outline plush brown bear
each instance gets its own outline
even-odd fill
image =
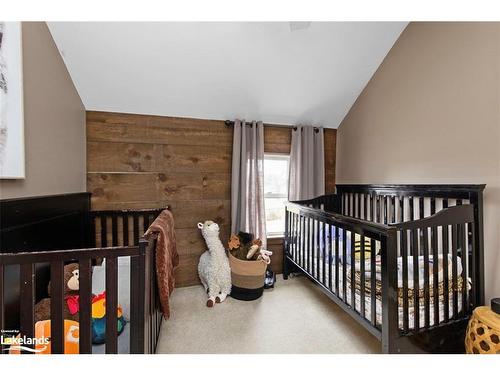
[[[72,263],[64,266],[64,292],[63,315],[63,319],[73,320],[79,322],[79,272],[78,263]],[[35,322],[50,319],[50,298],[45,298],[38,302],[35,306],[34,314],[35,316]],[[49,281],[48,291],[49,297],[51,294],[50,283]]]

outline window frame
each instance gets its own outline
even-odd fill
[[[272,199],[273,198],[282,198],[288,200],[288,191],[290,160],[290,154],[286,153],[280,153],[264,152],[264,169],[265,167],[265,163],[266,159],[269,160],[275,159],[276,160],[282,160],[286,159],[288,172],[287,185],[286,194],[279,194],[267,193],[265,188],[264,189],[264,202],[268,198]],[[285,233],[285,227],[282,232],[267,232],[267,238],[283,238]],[[266,221],[266,230],[267,228],[267,219]],[[264,180],[264,187],[265,187],[265,178]],[[267,217],[267,210],[266,215]]]

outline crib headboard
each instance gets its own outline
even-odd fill
[[[476,275],[480,275],[477,285],[476,292],[481,304],[484,304],[484,260],[483,256],[484,250],[483,227],[483,191],[486,185],[482,184],[473,185],[468,184],[341,184],[336,186],[336,207],[341,214],[357,218],[386,224],[423,218],[432,215],[444,208],[451,206],[465,204],[471,204],[474,209],[474,233],[478,254]]]

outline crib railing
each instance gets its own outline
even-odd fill
[[[375,284],[371,289],[371,300],[375,301],[367,313],[365,302],[365,288],[360,288],[361,298],[356,298],[356,289],[353,282],[356,276],[354,267],[343,267],[348,260],[351,264],[355,264],[355,240],[350,240],[359,237],[361,248],[359,253],[362,261],[363,269],[362,275],[364,284],[365,270],[365,259],[369,259],[366,255],[366,240],[371,247],[379,249],[384,258],[383,262],[385,267],[388,260],[387,253],[388,237],[395,237],[396,231],[384,225],[367,222],[352,218],[297,204],[291,203],[287,205],[286,216],[284,276],[297,269],[305,273],[322,288],[326,291],[330,298],[337,302],[342,309],[355,318],[377,338],[382,339],[380,323],[376,316],[376,304],[381,302],[377,301]],[[373,257],[368,270],[374,283],[376,275],[375,257]]]
[[[447,208],[426,218],[400,223],[387,224],[359,219],[333,212],[336,207],[341,207],[334,198],[321,197],[313,200],[287,204],[286,212],[284,271],[285,279],[292,271],[302,271],[320,286],[327,295],[382,342],[384,352],[396,352],[396,342],[399,337],[416,333],[423,329],[440,326],[453,320],[466,318],[479,300],[474,290],[478,277],[475,264],[467,265],[468,259],[477,259],[477,248],[474,242],[474,206],[466,205]],[[429,269],[430,260],[442,257],[442,267],[448,267],[448,254],[450,254],[453,273],[451,279],[445,271],[442,289],[453,290],[451,294],[444,292],[444,302],[439,298],[438,261]],[[419,268],[422,256],[424,264],[424,282],[420,289],[419,272],[414,272],[410,281],[408,267],[408,259],[415,270]],[[438,307],[448,304],[450,294],[452,315],[445,306],[445,319],[429,319],[444,313]],[[423,299],[424,324],[420,324],[420,303]],[[416,285],[418,291],[409,297],[409,284]],[[458,258],[462,258],[463,269],[460,276],[457,271]],[[402,277],[398,277],[398,261],[403,263]],[[413,317],[411,321],[409,311],[413,311]]]
[[[147,230],[150,225],[163,209],[146,209],[142,210],[98,210],[90,212],[90,246],[98,246],[102,247],[115,246],[136,246],[143,233]]]
[[[399,232],[398,254],[402,262],[402,286],[397,286],[402,292],[402,316],[403,333],[425,329],[457,319],[468,318],[479,301],[472,286],[477,282],[475,259],[477,259],[477,248],[474,243],[474,214],[472,205],[461,205],[442,210],[430,217],[419,220],[405,222],[393,225]],[[422,297],[414,291],[412,299],[408,294],[410,283],[424,293]],[[413,322],[409,321],[408,314],[410,301],[413,305]],[[421,325],[420,306],[423,299],[423,323]],[[413,278],[409,277],[409,267],[413,268]],[[414,272],[423,268],[423,281],[420,272]],[[451,279],[448,271],[451,266]],[[461,272],[457,271],[460,264]]]
[[[485,185],[458,184],[454,185],[446,184],[415,185],[407,184],[365,184],[361,185],[341,184],[336,186],[337,194],[331,196],[329,200],[336,200],[336,204],[329,204],[334,212],[353,217],[384,224],[397,223],[421,219],[433,215],[443,209],[457,205],[468,204],[473,205],[474,224],[467,227],[469,239],[473,230],[476,249],[473,260],[470,252],[468,262],[476,267],[473,271],[475,275],[474,294],[478,306],[484,304],[484,258],[483,221],[483,192]],[[401,232],[397,241],[401,242]],[[319,199],[324,200],[329,198],[321,197]]]

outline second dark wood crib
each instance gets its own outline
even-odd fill
[[[317,284],[329,297],[380,341],[383,353],[460,353],[464,351],[464,337],[467,322],[474,307],[484,304],[483,242],[483,202],[482,193],[485,185],[337,185],[337,194],[324,196],[304,201],[292,202],[287,205],[283,272],[285,280],[293,272],[302,272]]]
[[[63,266],[69,263],[79,263],[79,317],[79,354],[92,353],[91,319],[92,267],[105,260],[106,311],[116,311],[118,303],[118,261],[122,258],[130,258],[129,284],[130,283],[128,324],[130,331],[128,353],[155,353],[162,320],[156,275],[155,256],[156,238],[143,239],[143,234],[162,209],[138,210],[90,211],[90,193],[76,193],[54,196],[14,199],[0,201],[2,219],[0,265],[0,330],[14,331],[27,337],[34,337],[34,304],[42,298],[47,297],[47,284],[51,281],[51,354],[64,353],[64,326],[63,313],[64,295]],[[105,353],[118,353],[117,320],[107,319],[106,328]],[[6,347],[0,347],[0,353],[6,353]]]

